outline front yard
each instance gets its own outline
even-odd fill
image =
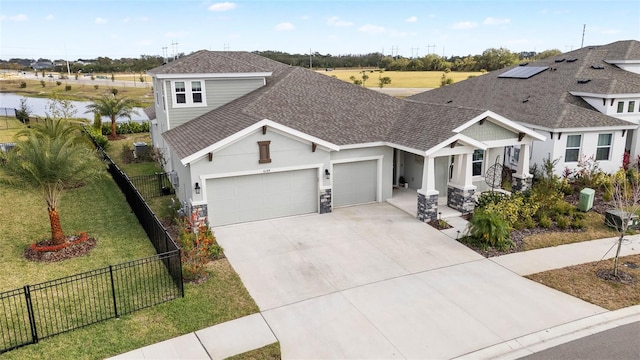
[[[104,176],[81,187],[68,190],[63,196],[60,206],[61,223],[66,233],[85,231],[97,239],[97,246],[84,256],[55,263],[28,262],[23,256],[24,249],[30,244],[50,235],[46,206],[40,194],[25,190],[19,191],[0,184],[0,215],[3,230],[0,236],[0,292],[97,268],[155,254],[154,249],[118,187],[106,172]],[[26,346],[3,354],[2,359],[102,359],[257,312],[258,308],[235,272],[224,258],[210,263],[206,266],[207,280],[198,284],[185,283],[185,297],[123,316],[45,339],[37,344]],[[171,214],[169,197],[154,198],[150,203],[155,212],[161,216]],[[139,174],[159,171],[156,163],[124,164],[128,172]],[[271,345],[256,354],[267,354],[270,358],[279,357],[279,347]],[[149,142],[147,133],[129,136],[124,142],[144,141]],[[114,157],[123,149],[121,144],[113,144]]]

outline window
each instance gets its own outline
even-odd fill
[[[577,162],[579,158],[581,139],[581,135],[568,135],[567,138],[566,148],[565,155],[565,162]]]
[[[179,104],[185,104],[186,102],[186,95],[185,82],[180,81],[182,82],[175,82],[174,85],[175,89],[176,103]]]
[[[192,81],[191,84],[191,88],[193,103],[202,103],[202,91],[201,82],[199,81]]]
[[[596,160],[610,160],[610,154],[612,142],[612,134],[599,134],[598,138],[598,142],[596,152]]]
[[[617,104],[617,113],[622,113],[624,109],[624,102],[620,101]]]
[[[206,106],[205,82],[201,80],[193,80],[191,81],[173,81],[173,88],[174,90],[172,95],[173,99],[173,107],[180,107]]]
[[[634,112],[635,108],[635,101],[629,101],[628,106],[628,112]]]
[[[271,163],[270,154],[270,141],[260,141],[258,142],[259,150],[259,164],[267,163]]]
[[[472,157],[472,175],[475,176],[482,176],[483,172],[483,168],[484,152],[483,150],[475,150]]]

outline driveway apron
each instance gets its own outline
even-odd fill
[[[416,220],[385,203],[335,209],[331,214],[300,216],[216,228],[215,233],[230,262],[257,303],[265,319],[280,342],[283,358],[451,358],[527,334],[606,311],[600,308],[528,280],[486,259],[433,228]]]

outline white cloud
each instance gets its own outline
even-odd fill
[[[419,21],[418,20],[418,18],[416,16],[412,16],[404,20],[407,22],[412,23]]]
[[[385,32],[386,31],[384,27],[370,24],[366,24],[359,28],[358,30],[361,32],[372,34],[381,34]]]
[[[167,32],[165,33],[165,37],[170,38],[183,38],[187,36],[188,34],[188,32],[184,31],[180,31],[176,32]]]
[[[131,21],[131,18],[129,17],[127,17],[122,20],[124,23],[127,23]]]
[[[283,22],[276,25],[276,30],[281,31],[290,31],[295,29],[295,26],[291,23],[287,22]]]
[[[507,18],[500,19],[498,18],[489,17],[484,20],[483,24],[488,25],[498,25],[509,24],[511,21],[511,19]]]
[[[138,21],[142,22],[146,22],[150,21],[150,18],[146,16],[141,16],[143,17],[138,18]]]
[[[106,19],[99,17],[97,17],[94,22],[97,24],[106,24],[108,21]]]
[[[460,30],[471,29],[477,27],[477,23],[468,21],[464,21],[466,22],[460,22],[456,23],[451,26],[452,29]]]
[[[222,12],[234,9],[237,7],[236,3],[230,2],[223,2],[221,3],[217,3],[213,4],[208,7],[208,10],[215,12]]]
[[[332,16],[327,19],[327,25],[331,26],[340,27],[345,27],[352,26],[355,24],[354,23],[349,21],[343,20],[336,16]]]
[[[19,15],[11,16],[0,15],[0,20],[5,21],[14,21],[19,22],[28,20],[28,18],[26,15],[22,14],[17,14]]]
[[[45,20],[50,21],[54,19],[54,15],[50,14],[46,16],[45,19]]]

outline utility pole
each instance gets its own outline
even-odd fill
[[[162,47],[164,62],[165,63],[169,62],[168,61],[168,48],[169,47],[166,46]]]
[[[428,49],[427,52],[428,54],[432,54],[430,53],[435,52],[436,45],[434,44],[432,45],[427,45],[426,48]]]
[[[586,28],[586,24],[583,24],[582,40],[581,45],[581,49],[584,45],[584,40]]]
[[[172,47],[174,60],[178,59],[177,58],[177,46],[179,43],[175,42],[175,41],[171,43]]]
[[[229,51],[230,47],[228,43],[224,43],[223,47],[224,51]]]
[[[417,48],[412,48],[412,58],[414,58],[414,49],[415,51],[415,56],[416,58],[419,57],[419,47],[415,47]]]
[[[312,51],[311,47],[309,52],[310,66],[310,70],[312,70]]]

